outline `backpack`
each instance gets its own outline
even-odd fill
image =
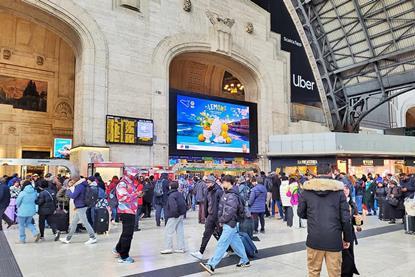
[[[270,177],[266,177],[264,181],[264,184],[268,192],[271,192],[272,190],[273,182],[272,184],[272,179]]]
[[[154,192],[154,193],[156,197],[160,197],[164,195],[163,184],[163,180],[158,180],[155,185]]]
[[[244,201],[238,194],[238,202],[237,217],[237,222],[242,222],[247,216],[248,209],[244,209],[246,208],[245,205]]]
[[[116,188],[115,188],[111,190],[108,197],[108,203],[111,208],[115,208],[118,207],[118,201],[116,193]]]
[[[84,201],[87,206],[90,207],[94,207],[96,204],[98,200],[98,187],[93,187],[88,185],[86,188]]]
[[[243,183],[239,185],[239,195],[246,204],[249,200],[250,193],[251,189],[250,188],[246,183]]]

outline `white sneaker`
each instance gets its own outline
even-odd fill
[[[88,245],[89,245],[97,243],[97,239],[95,238],[91,238],[83,244]]]
[[[60,242],[67,244],[71,243],[70,242],[70,240],[69,240],[65,237],[66,238],[62,238],[61,237]]]
[[[181,249],[176,249],[178,250],[174,250],[174,253],[185,253],[185,250]]]
[[[203,259],[203,254],[201,253],[199,252],[201,251],[199,251],[195,252],[189,253],[192,254],[190,255],[199,260],[201,260]]]
[[[160,251],[161,254],[172,254],[173,252],[173,250],[171,249],[168,249]]]

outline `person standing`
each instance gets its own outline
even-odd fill
[[[7,229],[13,225],[13,220],[10,219],[5,213],[5,212],[8,207],[10,203],[11,197],[10,190],[6,183],[6,179],[3,177],[0,181],[0,231],[2,231],[2,223],[3,219],[8,225]]]
[[[183,222],[186,211],[186,203],[184,199],[182,194],[178,190],[179,186],[179,182],[170,182],[168,196],[167,201],[164,207],[165,211],[164,213],[167,223],[165,229],[164,235],[165,245],[165,249],[160,252],[162,254],[183,253],[185,252],[184,233],[184,224]],[[173,250],[173,236],[175,232],[177,236],[177,249]]]
[[[162,173],[159,180],[156,182],[154,190],[154,200],[153,202],[155,206],[156,212],[156,225],[159,227],[161,223],[161,217],[163,208],[167,201],[167,196],[169,189],[168,173]]]
[[[154,195],[154,187],[153,176],[150,176],[150,178],[146,178],[144,184],[144,189],[143,204],[143,208],[144,218],[150,218],[151,216],[152,203]]]
[[[49,182],[43,179],[40,183],[40,189],[41,191],[38,196],[36,200],[36,204],[38,205],[39,223],[40,239],[44,240],[45,221],[47,221],[49,225],[52,229],[52,231],[55,236],[55,241],[58,241],[61,233],[57,231],[55,227],[54,222],[51,221],[51,217],[54,213],[57,205],[56,200],[56,194],[50,186]]]
[[[33,217],[36,213],[36,206],[35,201],[37,197],[37,194],[31,183],[27,181],[24,182],[22,190],[16,200],[17,212],[19,228],[19,243],[26,243],[26,238],[25,229],[28,228],[31,232],[36,242],[38,242],[40,238],[40,233],[36,229],[35,225],[33,223]]]
[[[134,232],[142,230],[139,227],[139,223],[143,209],[143,199],[144,191],[143,193],[144,187],[143,182],[145,181],[141,178],[137,178],[140,176],[136,175],[135,177],[134,184],[136,188],[137,194],[138,192],[137,206],[137,210],[135,220]]]
[[[223,226],[223,230],[219,240],[213,257],[206,263],[200,263],[203,269],[212,275],[216,267],[222,259],[229,246],[231,246],[234,251],[240,258],[240,260],[236,267],[250,267],[250,262],[246,254],[245,249],[237,230],[237,226],[238,219],[244,216],[244,206],[239,198],[237,190],[233,187],[234,183],[234,177],[227,175],[222,178],[222,185],[224,189],[224,194],[223,194],[219,204],[218,215],[218,221],[221,226]]]
[[[60,241],[63,243],[70,244],[72,237],[75,232],[77,228],[78,223],[82,223],[82,224],[86,229],[89,235],[89,240],[84,243],[87,245],[98,243],[93,229],[88,221],[86,212],[87,212],[88,207],[85,201],[85,196],[88,185],[88,183],[85,179],[75,175],[72,178],[72,182],[68,182],[68,188],[66,191],[66,195],[73,200],[75,208],[73,212],[74,212],[74,216],[71,223],[69,228],[69,232],[65,238],[61,238]]]
[[[206,219],[205,228],[202,239],[200,250],[196,252],[190,254],[197,259],[202,260],[203,258],[203,254],[211,237],[215,232],[219,234],[221,233],[221,229],[218,223],[218,215],[219,203],[222,196],[223,192],[222,188],[217,184],[214,176],[208,176],[206,181],[207,187],[207,196],[205,204],[205,213]]]
[[[259,222],[260,220],[261,226],[260,232],[265,233],[265,219],[264,219],[266,208],[267,194],[267,190],[264,185],[264,177],[251,177],[251,183],[253,184],[253,188],[250,193],[249,202],[249,207],[252,217],[254,221],[254,234],[258,234]]]
[[[292,220],[294,228],[301,228],[301,219],[298,217],[297,212],[298,207],[299,191],[299,186],[297,181],[294,176],[289,179],[289,185],[287,193],[287,196],[290,197],[290,201],[292,209],[293,215],[293,220]]]
[[[349,206],[343,191],[344,183],[319,176],[322,178],[315,178],[304,183],[303,188],[304,190],[300,196],[298,208],[298,215],[300,218],[307,219],[307,229],[308,233],[306,242],[307,248],[307,261],[309,277],[316,277],[320,276],[323,260],[325,260],[329,277],[339,277],[341,274],[342,254],[342,250],[349,248],[352,239],[352,226],[351,226]],[[324,173],[329,174],[329,172]]]
[[[383,182],[378,182],[377,185],[375,192],[375,200],[377,201],[379,209],[378,214],[380,220],[384,220],[385,219],[384,214],[384,204],[387,194],[387,190],[386,188],[387,184],[385,180],[381,181]]]
[[[370,216],[372,215],[372,210],[374,215],[376,215],[377,214],[375,209],[374,206],[374,199],[376,187],[375,181],[374,181],[373,177],[369,177],[369,178],[365,184],[365,191],[363,199],[363,201],[366,206],[368,213],[367,215]]]
[[[291,198],[287,196],[287,193],[289,189],[289,182],[288,177],[284,176],[283,175],[280,190],[280,195],[283,208],[284,212],[284,216],[283,220],[286,221],[288,227],[292,227],[293,225],[293,212],[291,204]]]
[[[271,192],[272,194],[271,211],[273,218],[275,215],[275,205],[277,205],[280,218],[278,219],[283,219],[284,217],[283,209],[281,199],[280,192],[281,180],[278,175],[274,174],[273,173],[272,179],[272,183],[273,183]]]
[[[205,210],[204,212],[206,198],[207,190],[207,183],[208,177],[204,180],[200,180],[196,177],[194,177],[195,186],[194,186],[196,202],[198,205],[198,222],[201,224],[205,224]],[[210,178],[210,182],[214,179],[215,179],[212,175],[213,178]]]

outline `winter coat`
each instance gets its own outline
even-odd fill
[[[218,220],[218,213],[219,203],[223,194],[223,189],[217,184],[213,184],[215,185],[210,188],[208,188],[207,193],[207,200],[205,203],[205,217],[209,220],[211,220],[215,222]]]
[[[144,193],[143,200],[148,203],[151,203],[153,201],[154,193],[154,183],[150,181],[144,183]]]
[[[271,192],[272,194],[272,200],[277,201],[281,201],[280,190],[281,183],[281,179],[276,176],[274,176],[273,179],[273,184]]]
[[[343,183],[335,180],[327,179],[313,179],[304,183],[303,188],[304,190],[301,195],[299,202],[297,213],[300,218],[307,219],[308,233],[306,244],[310,248],[323,251],[340,252],[343,248],[343,240],[347,242],[352,242],[352,230],[349,206],[343,191],[344,187]]]
[[[365,191],[364,184],[365,182],[361,180],[359,180],[356,184],[355,188],[356,194],[356,196],[363,196]]]
[[[240,216],[243,216],[244,212],[244,207],[242,203],[239,198],[238,192],[234,187],[229,190],[225,190],[223,194],[219,203],[218,216],[218,220],[220,224],[225,224],[231,227],[231,228],[235,228],[237,223]]]
[[[289,185],[287,193],[287,196],[290,197],[290,202],[292,206],[297,206],[299,201],[299,187],[297,182],[294,182]]]
[[[85,203],[85,197],[86,189],[88,185],[87,181],[84,179],[80,179],[73,186],[66,190],[66,195],[70,198],[74,200],[74,204],[76,209],[88,207]]]
[[[387,189],[383,186],[381,187],[377,186],[375,192],[375,199],[385,198],[387,194]]]
[[[17,211],[17,215],[20,217],[31,217],[35,215],[36,213],[36,206],[35,202],[37,197],[37,193],[33,187],[34,186],[28,185],[20,193],[16,200]]]
[[[207,187],[206,183],[202,180],[200,181],[198,181],[195,185],[195,189],[194,187],[195,192],[195,196],[197,203],[201,202],[205,202],[207,193]]]
[[[291,207],[291,199],[288,195],[287,197],[287,193],[289,189],[289,181],[287,180],[285,180],[281,182],[280,191],[280,197],[282,202],[282,206],[287,207]]]
[[[376,188],[376,185],[374,181],[367,181],[367,183],[365,185],[364,202],[367,206],[370,202],[374,201],[374,197]]]
[[[56,195],[54,191],[49,188],[46,188],[40,192],[37,199],[36,198],[36,203],[38,206],[38,214],[41,215],[50,215],[54,213],[56,209]]]
[[[153,202],[155,205],[159,205],[163,206],[166,204],[168,196],[169,188],[169,182],[166,175],[166,177],[161,177],[163,191],[163,195],[159,196],[156,196],[155,192]],[[154,186],[155,188],[155,185]],[[154,193],[154,190],[153,191]]]
[[[181,216],[186,214],[186,210],[187,210],[185,201],[183,195],[177,189],[173,189],[168,192],[168,196],[166,204],[164,208],[164,214],[166,219],[173,218],[177,218]]]
[[[143,192],[144,188],[144,185],[142,183],[138,183],[137,182],[136,187],[137,192]],[[138,206],[142,206],[143,204],[143,197],[139,197],[137,201]]]
[[[0,209],[5,209],[9,206],[10,202],[10,200],[11,196],[9,187],[6,184],[0,183]]]
[[[250,195],[249,202],[250,213],[264,213],[265,211],[266,202],[267,196],[267,190],[263,184],[258,184],[252,188]]]
[[[137,210],[138,206],[137,203],[138,195],[138,191],[136,191],[134,186],[133,181],[128,178],[122,178],[118,184],[116,188],[116,194],[118,201],[117,213],[122,214],[131,214],[136,215]]]
[[[413,198],[414,198],[415,190],[415,181],[414,177],[412,177],[406,180],[401,181],[401,188],[406,188],[407,190],[406,192],[402,192],[403,194],[403,198],[408,198],[406,197]]]
[[[70,199],[66,194],[67,189],[63,187],[58,191],[57,195],[56,193],[56,198],[59,204],[62,204],[64,206],[69,206],[69,203]]]

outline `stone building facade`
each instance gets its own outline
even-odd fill
[[[48,136],[55,132],[73,135],[74,147],[71,153],[71,160],[84,172],[92,153],[101,153],[104,160],[140,166],[168,165],[168,126],[169,112],[168,101],[170,85],[184,83],[176,79],[189,78],[192,87],[204,86],[200,83],[214,75],[209,69],[183,74],[169,68],[174,58],[205,64],[207,69],[210,65],[216,65],[238,77],[246,86],[245,100],[258,104],[258,159],[260,168],[270,168],[267,156],[269,135],[293,132],[311,132],[328,128],[312,123],[290,123],[290,83],[288,54],[280,50],[280,37],[270,31],[270,17],[268,13],[248,0],[92,0],[2,0],[0,4],[0,18],[11,15],[40,26],[60,38],[55,41],[62,41],[61,45],[69,45],[76,61],[71,75],[61,77],[70,79],[50,90],[53,100],[48,103],[48,116],[51,121]],[[105,141],[106,115],[114,115],[153,119],[156,138],[154,146],[108,145]],[[62,129],[62,125],[67,126],[54,111],[61,95],[72,95],[67,102],[73,112],[73,128]],[[33,140],[50,141],[33,134]],[[14,47],[1,40],[1,47]],[[1,106],[1,113],[13,108]],[[2,156],[14,154],[10,152],[0,152]],[[2,133],[9,129],[2,125]],[[70,71],[70,65],[63,68]],[[0,66],[5,63],[0,58]],[[45,61],[49,60],[45,52]],[[173,75],[176,81],[170,80]],[[30,125],[31,121],[24,122]]]

